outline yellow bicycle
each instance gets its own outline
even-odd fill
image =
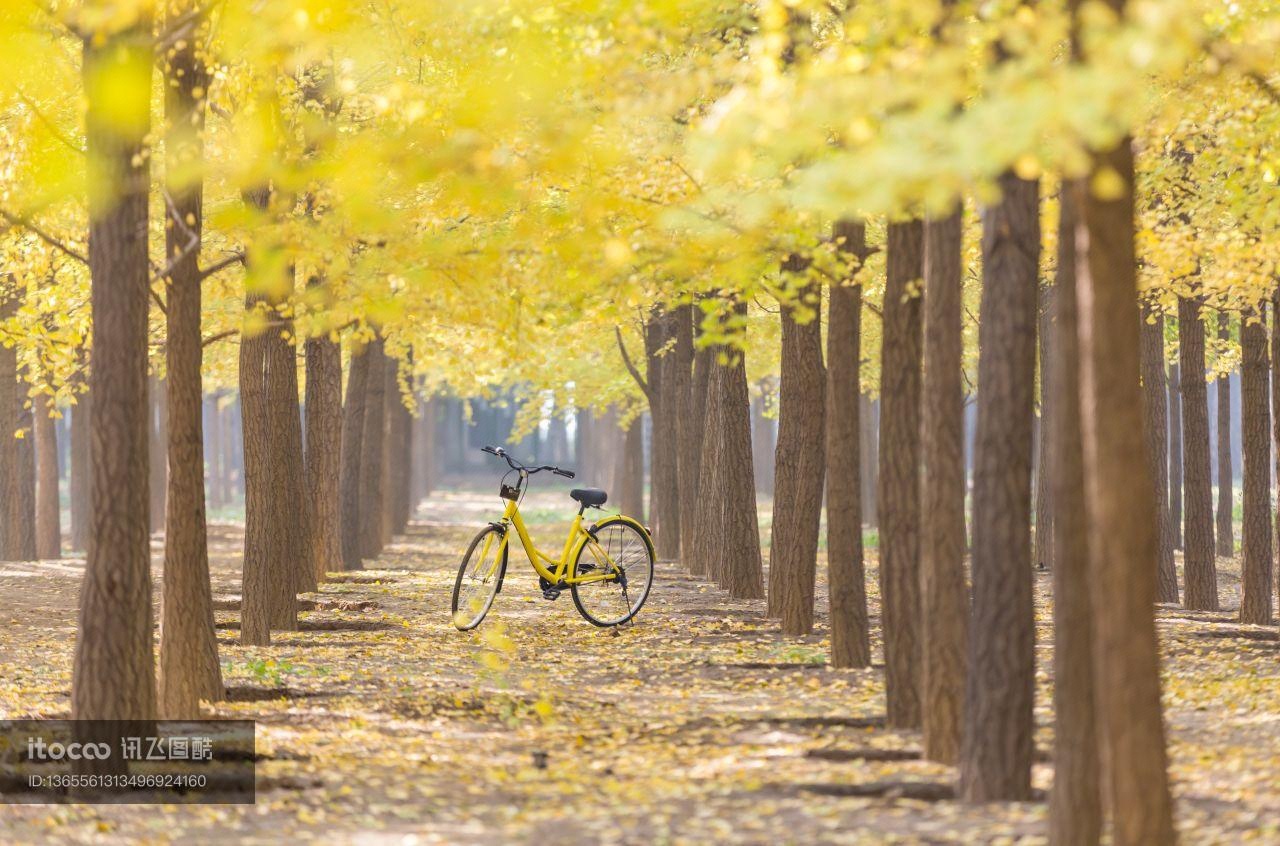
[[[558,560],[537,550],[520,515],[519,506],[532,475],[545,470],[569,479],[575,476],[573,471],[548,465],[527,466],[498,447],[486,446],[481,450],[505,460],[510,468],[500,483],[500,496],[507,502],[501,521],[490,523],[472,540],[460,564],[452,597],[453,624],[461,631],[473,629],[483,621],[502,587],[508,560],[510,530],[513,526],[533,569],[538,573],[543,597],[554,601],[568,588],[579,613],[592,624],[602,628],[620,625],[634,618],[649,597],[654,575],[654,549],[648,530],[636,520],[622,515],[611,516],[584,528],[583,514],[586,508],[601,508],[607,500],[607,492],[594,488],[573,489],[569,495],[580,505]],[[514,487],[506,483],[513,472],[517,475]]]

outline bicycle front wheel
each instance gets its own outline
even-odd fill
[[[490,525],[481,531],[470,544],[459,567],[452,596],[452,617],[455,627],[462,631],[473,629],[480,624],[490,609],[500,588],[507,564],[507,548],[504,532],[496,526]]]
[[[570,585],[573,600],[581,616],[597,627],[617,626],[630,620],[641,610],[651,590],[654,574],[654,550],[647,533],[630,519],[614,516],[603,521],[594,528],[595,540],[589,540],[580,547],[574,563],[575,577],[604,577],[599,579]]]

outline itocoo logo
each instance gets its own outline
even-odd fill
[[[46,744],[43,737],[29,737],[27,741],[27,760],[47,760],[60,761],[65,759],[74,760],[105,760],[111,757],[111,746],[106,743],[84,743],[74,742],[66,744],[55,742]]]

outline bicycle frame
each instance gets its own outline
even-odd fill
[[[617,568],[602,568],[602,572],[579,577],[576,573],[567,572],[576,560],[583,545],[590,544],[590,552],[601,563],[613,564],[612,559],[583,526],[582,511],[576,514],[559,558],[555,559],[537,549],[520,514],[518,503],[508,499],[502,519],[504,528],[500,547],[494,559],[494,567],[509,547],[510,531],[504,527],[514,527],[528,559],[535,570],[541,577],[554,585],[582,584],[616,579]]]

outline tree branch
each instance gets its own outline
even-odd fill
[[[202,339],[202,348],[207,347],[221,340],[238,335],[241,331],[238,329],[230,329]]]
[[[230,254],[207,268],[200,269],[200,280],[203,281],[229,267],[236,264],[245,264],[245,255],[243,251],[239,251]]]
[[[615,333],[617,344],[621,357],[626,368],[639,387],[652,404],[653,398],[648,384],[644,378],[639,372],[635,366],[629,353],[628,352],[619,327],[615,326]]]
[[[56,139],[72,150],[82,155],[86,155],[86,150],[77,144],[58,127],[54,121],[50,118],[29,98],[19,89],[16,96],[31,110],[38,120],[46,126]]]
[[[86,256],[45,231],[26,217],[5,210],[0,208],[0,215],[12,225],[26,228],[46,243],[70,257],[75,259],[86,265],[90,262]]]

